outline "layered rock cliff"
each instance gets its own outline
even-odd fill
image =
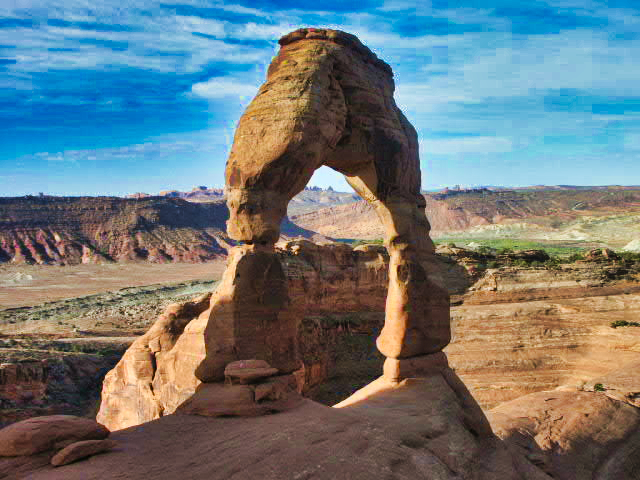
[[[42,355],[46,358],[15,361],[3,358],[4,363],[0,363],[0,427],[23,419],[41,415],[60,414],[94,415],[103,376],[114,366],[118,359],[118,355],[74,354],[57,353],[50,355]]]
[[[426,212],[432,227],[432,235],[439,236],[447,233],[464,231],[477,227],[526,221],[536,225],[561,226],[587,215],[598,217],[609,215],[621,215],[637,214],[640,209],[640,190],[636,187],[585,187],[556,189],[550,188],[510,190],[498,190],[478,189],[425,194]],[[290,220],[302,227],[335,238],[354,238],[367,239],[382,238],[383,232],[372,208],[361,201],[351,204],[334,206],[292,216]]]
[[[640,284],[637,272],[614,262],[579,262],[554,268],[520,268],[508,267],[487,271],[465,296],[463,304],[452,309],[453,340],[447,350],[451,362],[481,405],[488,408],[532,392],[554,389],[561,385],[581,386],[594,377],[602,375],[624,363],[640,358],[640,328],[612,328],[611,323],[617,320],[636,321],[640,318]]]
[[[227,238],[225,233],[225,221],[228,216],[226,208],[223,204],[195,204],[179,199],[160,198],[128,199],[109,197],[22,197],[20,198],[0,198],[0,262],[54,264],[98,263],[112,261],[187,262],[203,262],[226,254]]]

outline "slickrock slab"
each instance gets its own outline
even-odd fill
[[[262,379],[276,375],[278,373],[278,369],[271,367],[266,361],[260,360],[241,360],[228,364],[225,368],[224,374],[227,381],[232,384],[245,384],[254,383]]]
[[[31,480],[143,479],[170,480],[185,478],[192,480],[229,479],[268,479],[369,480],[373,479],[406,480],[426,479],[433,480],[552,480],[519,454],[510,451],[499,439],[480,428],[484,418],[479,408],[469,408],[441,374],[434,374],[429,377],[392,384],[381,378],[368,396],[344,408],[331,408],[303,399],[298,407],[278,414],[246,418],[240,417],[212,418],[196,415],[169,415],[146,424],[113,433],[120,447],[108,455],[97,455],[90,460],[55,469],[48,465],[21,472]]]
[[[114,448],[117,444],[114,440],[106,439],[104,440],[87,440],[74,443],[66,447],[53,456],[50,463],[55,467],[66,465],[91,456],[101,453],[109,451]]]
[[[0,456],[13,456],[30,455],[56,448],[62,448],[72,443],[84,440],[100,440],[105,438],[110,434],[109,430],[102,425],[90,419],[66,415],[55,415],[51,416],[35,417],[11,425],[0,430]]]
[[[621,401],[640,408],[640,361],[634,361],[624,365],[620,368],[612,371],[604,376],[596,378],[586,383],[583,388],[585,390],[595,390],[595,385],[599,385],[604,390],[604,394],[611,398]]]
[[[502,404],[487,413],[493,430],[509,445],[556,479],[563,480],[638,480],[640,473],[640,410],[623,402],[610,399],[602,392],[588,392],[561,390],[534,393]]]

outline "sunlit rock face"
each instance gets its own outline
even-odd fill
[[[448,293],[431,280],[429,275],[433,254],[433,245],[429,237],[429,224],[424,213],[425,201],[420,192],[421,175],[416,132],[393,100],[394,85],[392,69],[352,35],[338,31],[319,29],[300,29],[280,39],[281,49],[270,65],[266,80],[240,120],[226,168],[227,201],[230,213],[227,231],[234,239],[269,250],[278,238],[280,225],[289,201],[304,188],[317,168],[326,165],[344,174],[347,180],[362,197],[373,205],[385,231],[385,240],[390,256],[388,292],[386,302],[386,321],[377,343],[379,350],[389,358],[404,358],[438,352],[450,341]]]

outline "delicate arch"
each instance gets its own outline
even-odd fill
[[[390,358],[403,358],[441,351],[450,341],[448,293],[428,278],[434,248],[429,236],[430,227],[424,212],[425,202],[420,192],[420,167],[416,132],[393,100],[394,83],[391,68],[350,34],[332,30],[300,29],[280,39],[281,50],[270,65],[267,79],[241,118],[226,168],[226,184],[230,216],[227,233],[234,238],[269,252],[279,237],[279,229],[289,201],[304,188],[317,168],[326,165],[344,174],[355,191],[373,205],[385,229],[385,242],[391,257],[385,324],[377,343],[381,353]]]

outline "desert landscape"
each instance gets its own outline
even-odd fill
[[[125,102],[88,93],[56,114],[72,76],[64,74],[21,111],[38,111],[38,102],[55,95],[55,101],[40,112],[50,125],[22,124],[9,130],[22,152],[3,176],[12,182],[0,200],[0,479],[209,478],[234,479],[640,480],[640,189],[635,178],[635,137],[622,130],[633,101],[615,110],[604,79],[573,90],[557,79],[545,85],[522,54],[537,35],[549,37],[553,48],[538,44],[535,55],[580,56],[558,50],[560,32],[588,31],[592,42],[604,31],[612,57],[620,39],[607,30],[621,19],[599,8],[504,9],[498,6],[422,10],[393,2],[369,6],[360,21],[380,20],[359,36],[335,28],[288,27],[325,17],[345,22],[353,8],[326,4],[327,12],[281,6],[205,3],[144,6],[107,23],[108,4],[97,13],[75,4],[73,15],[34,22],[38,8],[6,9],[13,17],[0,23],[0,41],[6,31],[36,32],[55,62],[42,68],[42,76],[69,69],[89,85],[119,93],[143,89]],[[40,82],[21,56],[0,66],[11,78]],[[202,167],[222,138],[228,138],[224,166]],[[87,140],[86,146],[54,153],[54,138],[67,145]],[[510,35],[507,43],[478,44],[498,32]],[[21,131],[57,131],[57,135],[26,139]],[[471,34],[477,55],[458,57]],[[153,63],[118,63],[135,52]],[[98,166],[104,161],[121,173],[114,180]],[[96,47],[109,50],[110,56],[77,55]],[[72,47],[53,46],[61,29]],[[523,72],[516,83],[508,74],[517,63]],[[90,62],[109,58],[92,77]],[[74,123],[83,133],[74,138],[65,130]],[[584,117],[558,120],[557,113],[575,113]],[[502,69],[503,44],[513,45]],[[232,136],[222,126],[237,117]],[[42,183],[38,168],[57,180]],[[581,23],[589,15],[607,23]],[[425,182],[427,166],[438,182]],[[108,75],[128,72],[114,84]],[[107,146],[120,135],[121,146]],[[162,39],[171,32],[171,49]]]

